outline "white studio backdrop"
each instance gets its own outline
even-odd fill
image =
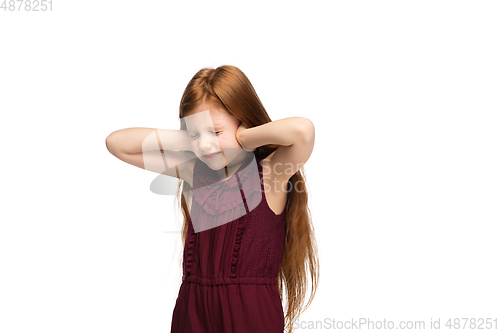
[[[178,106],[184,87],[200,68],[231,64],[245,71],[273,120],[296,116],[312,119],[316,132],[315,150],[305,167],[309,199],[320,252],[320,284],[315,299],[297,323],[298,332],[330,331],[317,322],[369,319],[373,321],[424,321],[429,332],[431,318],[441,320],[441,331],[449,318],[496,318],[500,322],[499,222],[500,64],[500,4],[495,1],[352,1],[274,2],[52,1],[52,12],[0,9],[0,108],[2,116],[2,203],[0,233],[0,332],[168,332],[180,282],[180,226],[182,214],[174,204],[174,197],[153,194],[148,187],[157,174],[126,164],[107,152],[104,139],[114,130],[130,127],[178,128]]]

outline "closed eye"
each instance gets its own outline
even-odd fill
[[[222,132],[220,131],[215,132],[211,131],[211,133],[219,135],[218,134]],[[193,136],[190,137],[193,139],[197,137],[199,136],[197,135]]]

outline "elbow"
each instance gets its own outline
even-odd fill
[[[106,137],[105,142],[106,147],[108,151],[112,154],[116,156],[116,146],[114,142],[114,138],[113,133],[115,132],[113,132]]]
[[[307,143],[314,143],[315,135],[315,130],[314,125],[311,120],[310,120],[306,118],[301,118],[301,120],[299,124],[297,129],[298,133],[297,138],[300,138],[302,142]]]

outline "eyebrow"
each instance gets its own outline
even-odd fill
[[[222,128],[223,126],[223,124],[221,123],[212,123],[213,127],[216,128]]]
[[[224,129],[224,125],[222,124],[214,124],[213,127],[215,129]],[[206,129],[211,129],[207,127]],[[189,129],[188,130],[189,132]]]

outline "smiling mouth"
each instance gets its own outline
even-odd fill
[[[221,152],[216,152],[218,153],[215,153],[207,155],[202,155],[208,158],[214,157],[215,156],[219,154]]]

